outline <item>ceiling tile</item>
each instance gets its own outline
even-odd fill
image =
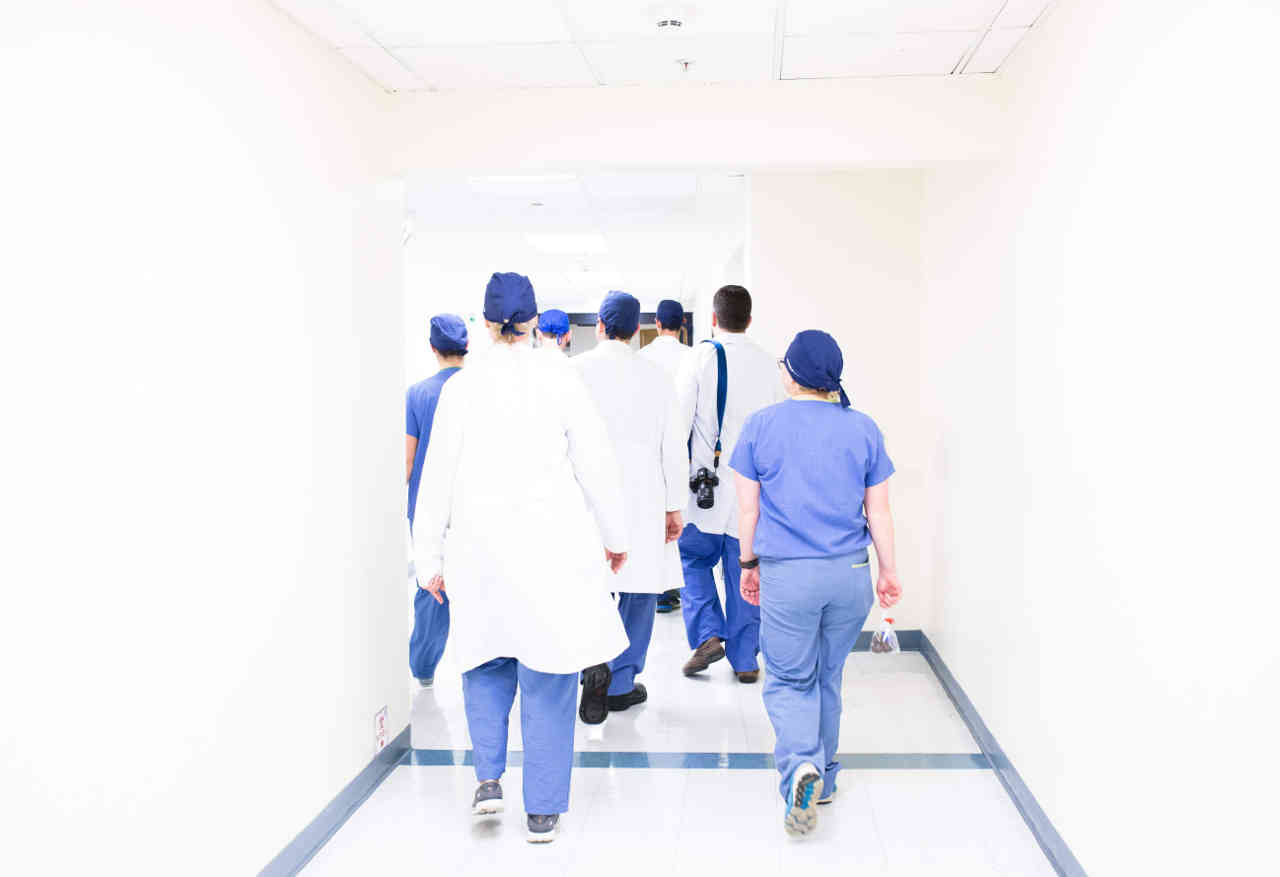
[[[285,12],[299,24],[328,44],[339,47],[377,45],[361,25],[357,18],[330,0],[275,0],[275,5]]]
[[[619,42],[583,44],[583,49],[593,69],[603,84],[613,85],[649,82],[690,82],[761,81],[771,79],[772,39],[767,36],[720,36],[687,38],[675,40],[654,39]],[[693,61],[687,71],[680,65],[680,59]]]
[[[978,37],[977,33],[951,31],[928,33],[904,33],[884,35],[862,34],[786,38],[783,53],[782,79],[837,77],[911,75],[948,75]]]
[[[1030,28],[1023,27],[991,30],[984,38],[981,44],[962,72],[967,73],[991,73],[996,71]]]
[[[608,173],[589,173],[583,176],[582,183],[592,200],[603,201],[640,197],[669,200],[680,200],[694,195],[698,187],[698,175],[691,173],[612,172]]]
[[[596,85],[595,81],[579,49],[569,44],[542,45],[464,46],[442,46],[426,48],[399,48],[395,53],[431,87],[442,89],[579,86]]]
[[[439,0],[340,0],[343,5],[365,22],[379,41],[388,46],[489,45],[509,43],[534,43],[569,42],[571,37],[556,0],[464,0],[446,3]]]
[[[999,28],[1014,28],[1029,27],[1033,25],[1049,4],[1051,0],[1009,0],[996,21],[994,27]]]
[[[647,0],[565,0],[564,5],[567,17],[576,39],[601,42],[634,38],[658,38],[666,35],[656,27],[658,20],[674,12],[685,23],[676,34],[683,37],[718,34],[746,34],[769,35],[773,33],[777,0],[699,0],[695,3],[660,4]]]
[[[420,89],[424,88],[424,83],[384,49],[377,47],[345,47],[337,50],[363,70],[386,89],[395,91]]]
[[[786,31],[788,35],[820,35],[838,33],[870,33],[948,30],[982,30],[988,27],[1000,8],[1001,0],[862,0],[858,3],[847,0],[790,0],[787,8]]]

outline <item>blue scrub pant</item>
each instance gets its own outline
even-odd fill
[[[685,528],[678,542],[683,570],[682,609],[689,647],[696,648],[711,637],[718,637],[725,642],[726,655],[733,669],[738,672],[758,669],[756,658],[759,649],[760,609],[747,603],[740,594],[739,540],[724,534],[706,534],[691,524]],[[716,563],[722,563],[727,603],[722,611],[712,571]]]
[[[450,609],[447,594],[442,592],[443,604],[438,603],[428,591],[419,587],[414,598],[415,620],[409,643],[409,661],[412,674],[419,679],[431,679],[444,652],[450,627]]]
[[[785,801],[793,773],[800,764],[809,763],[824,771],[824,795],[834,791],[840,765],[834,759],[838,744],[842,706],[841,687],[845,662],[870,611],[873,598],[866,550],[854,555],[825,558],[778,560],[761,559],[761,648],[765,665],[763,699],[776,735],[775,760],[781,777],[780,790]]]
[[[608,691],[610,697],[630,693],[635,687],[635,677],[643,671],[654,625],[658,594],[621,593],[619,597],[618,609],[629,640],[629,645],[619,656],[609,663],[612,679]]]
[[[506,769],[509,717],[518,686],[521,694],[521,733],[524,753],[523,776],[523,794],[526,813],[534,815],[559,814],[568,810],[576,718],[577,674],[548,674],[532,670],[512,658],[497,658],[462,673],[465,710],[473,747],[476,778],[480,781],[500,779]]]

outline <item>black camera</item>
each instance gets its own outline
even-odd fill
[[[714,506],[714,488],[718,486],[720,482],[717,474],[705,467],[701,467],[689,481],[690,489],[696,496],[697,507],[708,510]]]

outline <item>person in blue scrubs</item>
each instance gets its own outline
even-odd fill
[[[465,322],[456,315],[442,314],[430,318],[430,345],[441,369],[435,375],[411,386],[406,396],[406,458],[408,493],[408,520],[412,529],[423,463],[428,445],[437,404],[443,385],[462,368],[468,345],[468,334]],[[449,603],[446,596],[443,603],[437,602],[420,584],[414,599],[414,624],[409,643],[410,669],[422,687],[433,685],[435,669],[445,649],[450,625]]]
[[[568,354],[570,348],[571,330],[570,323],[567,313],[558,309],[549,309],[542,312],[539,318],[535,334],[541,347],[563,353]]]
[[[764,701],[776,734],[775,761],[781,777],[785,831],[797,837],[816,828],[817,805],[833,801],[840,764],[834,760],[839,738],[844,664],[873,605],[868,546],[874,544],[879,568],[875,590],[883,607],[893,606],[900,597],[887,480],[894,471],[880,430],[869,416],[853,409],[840,382],[844,359],[836,342],[828,333],[812,330],[798,333],[780,364],[790,399],[757,412],[746,423],[731,458],[739,500],[743,599],[761,609],[761,650],[765,665]]]

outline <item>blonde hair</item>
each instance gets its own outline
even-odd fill
[[[509,344],[515,344],[526,340],[536,323],[536,319],[514,324],[516,330],[523,334],[502,334],[503,324],[486,320],[486,326],[494,343]]]
[[[784,381],[784,389],[792,396],[812,396],[829,402],[840,403],[840,394],[838,390],[826,391],[805,387],[795,380],[785,368],[781,370]]]

